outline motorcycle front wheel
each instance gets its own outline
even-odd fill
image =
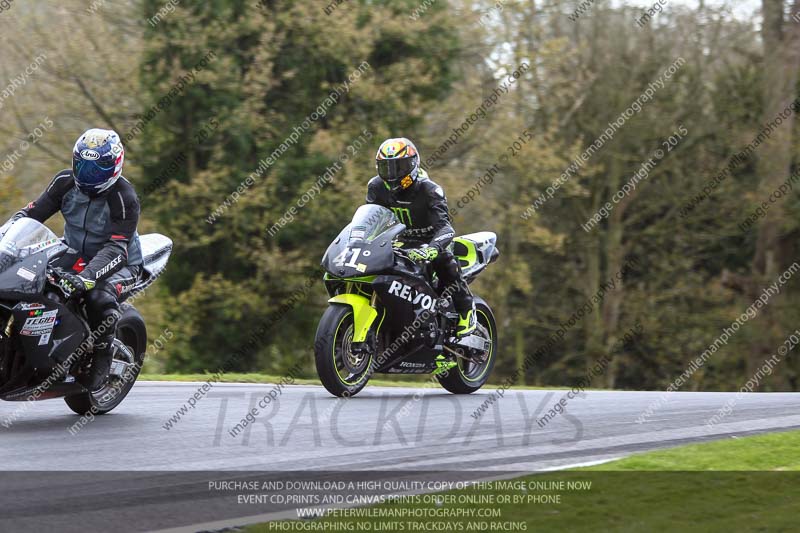
[[[352,347],[354,328],[354,318],[352,309],[348,306],[339,304],[331,304],[322,316],[316,333],[315,346],[315,362],[318,375],[325,389],[335,396],[342,397],[353,396],[363,389],[369,379],[372,360],[372,354],[353,354]]]

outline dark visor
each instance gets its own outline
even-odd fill
[[[413,157],[407,157],[403,158],[377,160],[377,168],[379,176],[384,180],[388,182],[392,182],[397,181],[410,174],[413,169]]]
[[[102,183],[109,178],[109,173],[113,172],[114,166],[113,162],[110,167],[103,166],[95,161],[89,161],[76,159],[73,165],[73,174],[76,182],[82,185],[97,185]]]

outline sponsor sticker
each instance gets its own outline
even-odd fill
[[[98,271],[96,275],[96,279],[100,279],[104,275],[120,264],[122,261],[123,257],[120,255],[104,267],[99,271]]]
[[[44,312],[34,317],[28,317],[21,327],[20,335],[27,336],[40,336],[47,335],[48,341],[56,321],[58,310],[54,310]]]
[[[30,246],[25,248],[32,254],[50,247],[59,243],[61,239],[55,238]]]
[[[35,279],[36,275],[35,273],[28,269],[23,267],[21,267],[17,270],[16,274],[20,277],[27,280],[28,281],[32,281]]]
[[[393,280],[388,290],[388,294],[401,298],[411,303],[416,307],[428,310],[433,310],[436,302],[432,297],[409,286],[397,280]]]
[[[82,159],[93,161],[100,159],[100,155],[97,151],[89,149],[85,149],[80,152],[80,155]]]
[[[38,303],[20,303],[15,306],[14,310],[15,309],[25,311],[43,309],[46,307],[44,304]]]

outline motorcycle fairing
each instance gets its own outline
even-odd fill
[[[437,368],[435,357],[431,354],[439,353],[429,349],[424,346],[418,346],[415,352],[411,354],[405,355],[399,360],[390,361],[390,363],[379,368],[376,372],[396,374],[429,374],[435,371]]]
[[[0,253],[0,292],[0,299],[9,300],[41,300],[46,280],[46,271],[48,256],[46,252],[39,252],[23,258],[16,258],[4,253]]]
[[[4,401],[29,401],[32,397],[38,400],[44,400],[62,397],[78,393],[84,390],[80,385],[74,382],[60,382],[54,383],[45,388],[42,383],[32,386],[26,386],[19,388],[13,388],[5,387],[0,390],[0,398]]]
[[[26,364],[34,371],[48,373],[57,365],[67,360],[72,353],[76,352],[87,335],[86,328],[82,321],[68,308],[55,300],[44,299],[41,303],[22,302],[13,307],[14,329],[23,350],[26,354]]]
[[[378,300],[389,318],[383,323],[380,334],[386,339],[386,346],[390,347],[393,341],[399,342],[394,354],[390,354],[387,361],[376,371],[398,373],[429,373],[436,367],[432,360],[438,353],[435,347],[439,330],[437,322],[438,318],[436,311],[438,296],[428,283],[421,279],[395,275],[381,275],[376,277],[372,284],[372,288],[377,294]],[[410,364],[402,365],[405,360]]]
[[[359,277],[387,270],[395,263],[392,248],[392,241],[407,227],[398,222],[391,210],[381,206],[370,204],[359,207],[351,222],[339,234],[325,252],[321,265],[326,271],[340,278]]]
[[[430,323],[435,325],[436,319],[435,307],[439,297],[433,289],[425,280],[408,276],[386,275],[378,275],[372,283],[373,289],[377,294],[382,305],[386,307],[388,316],[391,317],[390,329],[396,329],[399,334],[406,326],[410,327],[418,318],[422,329],[427,330]]]
[[[143,257],[143,270],[140,278],[127,295],[127,298],[142,291],[152,284],[163,272],[166,268],[168,261],[173,249],[173,242],[170,238],[161,234],[153,233],[151,234],[140,235],[139,239]]]
[[[460,236],[453,239],[452,248],[453,254],[457,259],[462,270],[463,275],[470,281],[476,277],[485,267],[496,259],[499,254],[496,248],[496,233],[485,231]]]
[[[337,303],[350,306],[353,310],[354,322],[354,331],[353,342],[365,342],[368,332],[378,314],[377,310],[372,307],[369,299],[361,295],[349,293],[343,293],[332,297],[327,301],[331,303]]]

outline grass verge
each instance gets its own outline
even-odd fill
[[[583,531],[685,531],[696,532],[765,531],[796,531],[800,494],[800,430],[718,441],[640,454],[597,466],[527,476],[504,482],[496,482],[431,496],[391,499],[381,505],[349,511],[362,513],[354,516],[342,511],[314,521],[275,522],[249,527],[247,532],[284,531]],[[466,513],[483,511],[485,516],[453,517],[448,511]],[[301,528],[285,528],[293,522]]]
[[[397,387],[418,387],[431,383],[432,376],[424,375],[385,376],[369,379],[369,385],[374,386]],[[277,383],[284,377],[258,373],[225,373],[220,377],[219,382],[226,383]],[[212,374],[164,374],[142,373],[137,380],[142,381],[204,382],[210,378]],[[571,387],[541,387],[537,386],[515,385],[509,389],[522,390],[569,390]],[[320,385],[320,381],[316,378],[312,379],[296,378],[293,383],[300,385]],[[487,384],[481,389],[488,392],[496,390],[500,385],[495,384]],[[592,389],[585,390],[610,390],[608,389]]]

